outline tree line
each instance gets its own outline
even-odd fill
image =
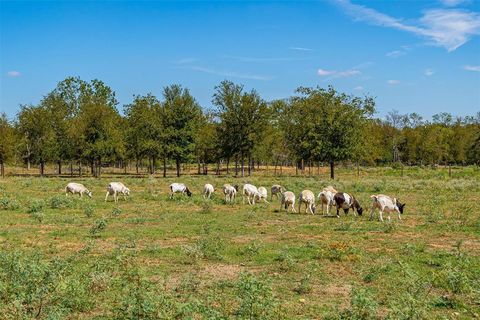
[[[29,170],[31,165],[38,166],[40,175],[44,174],[46,163],[56,163],[58,174],[62,174],[62,164],[70,164],[70,171],[77,170],[80,176],[88,170],[93,176],[99,177],[103,167],[116,163],[125,168],[133,163],[139,173],[139,167],[147,166],[149,174],[155,174],[160,167],[166,177],[167,166],[173,164],[179,177],[184,163],[197,163],[199,173],[208,174],[208,164],[214,164],[216,175],[224,170],[240,175],[250,175],[256,164],[265,164],[275,166],[293,165],[299,170],[326,163],[333,179],[335,165],[340,162],[351,162],[368,165],[399,163],[410,165],[467,164],[480,164],[480,112],[472,116],[455,117],[447,113],[435,114],[429,122],[416,113],[402,115],[396,111],[389,112],[385,120],[375,118],[375,99],[369,96],[359,97],[339,92],[332,87],[300,87],[288,99],[265,101],[255,89],[248,91],[241,85],[225,80],[215,87],[212,97],[212,109],[203,109],[187,89],[177,84],[164,87],[161,99],[151,94],[134,96],[131,103],[123,106],[123,113],[119,113],[119,106],[114,90],[99,80],[85,81],[77,77],[69,77],[57,84],[56,88],[43,97],[38,105],[23,105],[13,121],[9,121],[5,114],[0,115],[0,169],[3,177],[6,163],[23,163]]]

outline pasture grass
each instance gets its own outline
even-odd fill
[[[0,310],[3,318],[74,319],[232,319],[472,319],[480,316],[480,171],[467,167],[468,174],[457,173],[453,179],[438,170],[424,169],[409,170],[401,177],[398,170],[386,168],[363,168],[360,178],[339,170],[339,179],[332,181],[325,177],[257,176],[243,178],[207,176],[187,176],[179,178],[74,178],[93,191],[94,197],[65,196],[63,191],[70,178],[9,177],[0,181]],[[320,205],[316,214],[286,214],[276,199],[270,204],[243,205],[239,196],[234,204],[226,204],[219,192],[221,185],[227,183],[251,183],[269,188],[272,184],[280,184],[297,194],[303,189],[311,189],[316,195],[323,186],[334,185],[337,189],[353,193],[365,209],[362,217],[341,214],[341,218],[322,216]],[[370,221],[370,195],[375,193],[394,195],[407,204],[401,222],[393,214],[391,222]],[[132,196],[124,200],[104,202],[105,187],[112,180],[122,180],[132,191]],[[185,182],[195,194],[190,198],[177,195],[172,199],[168,199],[168,185],[175,181]],[[204,200],[200,193],[205,182],[213,183],[217,190],[211,200]]]

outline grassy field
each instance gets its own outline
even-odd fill
[[[323,178],[258,176],[242,178],[206,176],[186,176],[178,179],[115,177],[72,179],[83,183],[93,191],[94,198],[65,197],[63,190],[70,178],[9,177],[0,181],[0,312],[5,319],[234,319],[470,319],[480,317],[480,170],[466,167],[449,179],[445,171],[414,169],[406,170],[402,178],[396,169],[363,169],[359,178],[349,172],[338,171],[339,180],[329,181],[324,173]],[[318,215],[288,214],[279,210],[279,201],[252,206],[244,205],[239,197],[234,205],[224,203],[218,191],[210,201],[203,199],[200,193],[206,181],[219,188],[223,183],[251,183],[268,188],[277,182],[297,194],[306,187],[316,194],[325,186],[332,184],[340,190],[354,194],[365,209],[364,216],[342,215],[340,219]],[[406,205],[402,222],[392,215],[392,222],[369,221],[370,195],[379,193],[397,196]],[[113,180],[122,180],[133,192],[128,201],[104,202],[106,184]],[[186,182],[194,193],[192,198],[177,196],[172,200],[167,199],[168,185],[174,181]]]

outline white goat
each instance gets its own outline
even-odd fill
[[[305,208],[305,213],[307,213],[307,209],[309,209],[312,214],[315,214],[316,207],[315,204],[315,197],[313,192],[309,190],[304,190],[300,193],[299,198],[299,210],[297,211],[301,212],[301,207],[302,203],[305,203],[306,207]]]
[[[203,193],[204,193],[203,197],[206,198],[210,199],[211,195],[213,194],[215,190],[212,184],[208,184],[208,183],[204,185],[204,188]]]
[[[254,205],[255,203],[255,198],[260,198],[257,187],[251,184],[245,184],[243,187],[242,197],[243,201],[244,204],[245,202],[245,197],[247,197],[248,202],[250,205]],[[252,197],[252,201],[250,200]]]
[[[225,202],[232,202],[234,201],[239,188],[237,184],[233,186],[229,184],[224,184],[222,189],[225,196]]]
[[[182,183],[172,183],[169,187],[171,192],[170,193],[170,198],[172,199],[174,194],[176,193],[187,194],[190,198],[192,194],[188,188]]]
[[[109,195],[113,195],[114,201],[114,202],[118,202],[118,194],[122,194],[124,199],[125,200],[126,200],[126,196],[130,196],[130,189],[126,187],[123,183],[119,182],[111,182],[107,187],[107,191],[105,199],[105,203],[107,200]]]
[[[290,191],[286,191],[281,194],[282,195],[281,200],[281,205],[280,209],[284,206],[286,212],[288,213],[288,207],[290,206],[293,212],[296,213],[296,211],[294,207],[295,203],[295,195],[294,193]]]
[[[79,194],[82,199],[85,192],[91,199],[93,195],[91,191],[89,191],[83,184],[71,182],[70,183],[69,182],[65,188],[66,197],[67,195],[68,197],[68,193],[76,194],[77,193]]]
[[[258,190],[257,200],[259,201],[262,200],[266,203],[270,203],[267,200],[268,194],[267,189],[264,187],[259,187]]]
[[[391,221],[390,214],[392,212],[397,212],[399,221],[401,219],[401,215],[403,212],[405,204],[401,204],[396,198],[392,198],[388,196],[384,195],[372,195],[372,207],[370,216],[370,220],[373,220],[374,212],[377,207],[380,211],[379,215],[379,219],[383,222],[383,213],[386,212],[388,213],[388,220]]]
[[[318,201],[321,203],[322,207],[322,214],[325,215],[324,205],[326,205],[326,210],[328,215],[330,215],[330,210],[331,206],[335,206],[334,195],[338,192],[331,186],[329,186],[325,188],[318,194]]]

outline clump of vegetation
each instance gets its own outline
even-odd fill
[[[175,318],[176,305],[172,297],[157,289],[160,287],[148,280],[136,266],[129,266],[130,268],[122,271],[118,284],[122,293],[115,304],[112,304],[112,314],[114,319],[164,319]]]
[[[242,273],[236,284],[236,296],[239,306],[235,313],[238,318],[245,319],[274,319],[278,303],[275,298],[271,287],[265,278],[256,278],[252,273]]]
[[[253,240],[255,241],[251,241],[248,245],[243,248],[242,253],[248,260],[252,260],[254,256],[258,255],[260,251],[261,247],[261,244],[257,241]]]
[[[107,226],[107,222],[106,220],[102,218],[95,221],[89,231],[90,235],[94,236],[98,236],[99,234],[100,233],[105,230]]]
[[[118,216],[122,213],[122,209],[119,207],[115,207],[112,211],[112,215],[114,216]]]
[[[341,313],[340,319],[365,320],[373,319],[377,319],[377,311],[378,305],[373,295],[369,290],[363,288],[357,287],[353,287],[350,296],[350,307],[345,310]]]
[[[73,202],[71,198],[68,198],[63,196],[55,195],[49,199],[49,204],[50,208],[54,209],[65,208],[69,208],[72,206]]]
[[[17,210],[20,208],[20,204],[17,200],[7,197],[4,197],[0,198],[0,210],[13,210],[11,211]]]
[[[33,319],[57,319],[68,318],[69,314],[88,311],[93,307],[93,298],[90,292],[89,276],[82,270],[76,267],[76,257],[48,259],[39,254],[30,255],[16,251],[12,252],[0,251],[0,281],[2,289],[2,302],[0,309],[4,312],[4,316],[16,315],[12,318]]]
[[[219,235],[213,234],[209,225],[205,225],[203,228],[202,235],[194,244],[188,245],[183,246],[183,250],[186,255],[196,261],[199,259],[218,260],[223,260],[223,253],[226,244],[224,239],[222,239]]]
[[[279,262],[279,269],[284,272],[290,271],[291,270],[296,266],[296,262],[295,260],[288,250],[288,248],[284,248],[277,256],[274,260]]]
[[[86,204],[84,207],[84,212],[85,216],[89,218],[93,216],[94,214],[95,209],[94,208],[91,204]]]
[[[43,200],[35,199],[30,202],[27,212],[36,220],[40,223],[42,223],[44,219],[44,215],[43,211],[45,206],[45,202]]]
[[[29,206],[27,212],[31,214],[42,212],[45,206],[45,202],[43,200],[39,199],[33,199],[29,204]]]

